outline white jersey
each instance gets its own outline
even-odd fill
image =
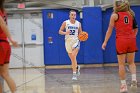
[[[74,24],[71,23],[70,20],[66,20],[66,22],[65,20],[66,24],[65,28],[67,32],[69,29],[70,33],[69,35],[65,35],[65,40],[70,39],[75,39],[73,40],[78,39],[78,33],[80,25],[80,22],[76,20]]]

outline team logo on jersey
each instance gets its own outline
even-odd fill
[[[75,30],[79,28],[75,26],[68,26],[68,29],[75,29]]]

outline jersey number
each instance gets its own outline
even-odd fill
[[[75,30],[70,30],[70,34],[68,35],[75,35]]]
[[[129,23],[129,20],[127,16],[125,17],[124,18],[124,23],[127,24]]]

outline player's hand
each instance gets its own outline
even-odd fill
[[[80,31],[79,34],[80,34],[85,31]]]
[[[16,41],[12,41],[12,45],[15,47],[18,47],[18,43]]]
[[[70,30],[67,30],[65,34],[65,35],[69,35],[70,34]]]
[[[11,39],[10,40],[10,41],[14,47],[18,47],[19,46],[17,42],[15,40]]]
[[[107,43],[104,42],[102,45],[102,49],[105,50]]]

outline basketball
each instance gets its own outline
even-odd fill
[[[88,38],[88,33],[83,31],[84,32],[81,32],[78,36],[79,40],[82,41],[86,41]]]

